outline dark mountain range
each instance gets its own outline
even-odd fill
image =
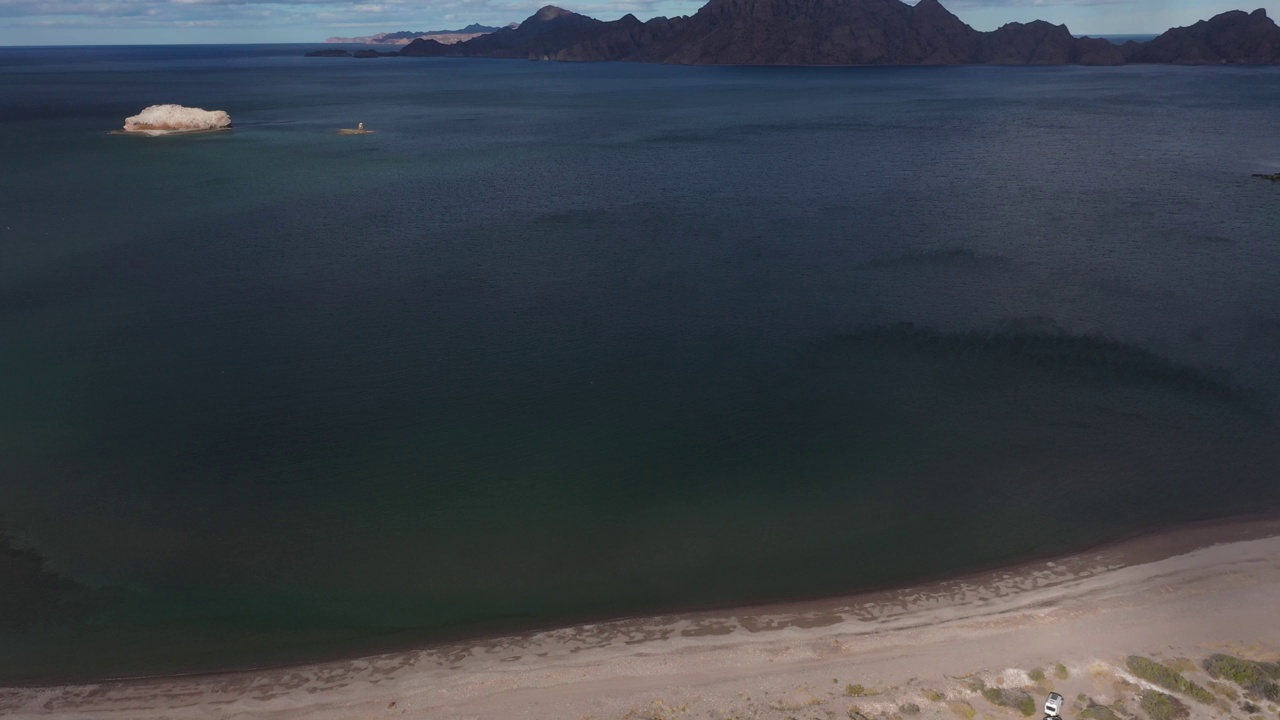
[[[1224,63],[1247,64],[1269,64],[1280,62],[1280,31],[1262,8],[1251,12],[1229,11],[1187,27],[1171,29],[1153,40],[1145,43],[1128,42],[1122,48],[1127,62],[1197,64]]]
[[[631,14],[609,23],[548,5],[516,27],[503,29],[449,46],[429,39],[416,39],[400,52],[406,56],[486,57],[576,61],[629,61],[692,64],[835,65],[1075,64],[1114,65],[1129,63],[1221,63],[1268,64],[1280,62],[1280,30],[1261,8],[1249,14],[1234,10],[1186,28],[1173,28],[1150,42],[1116,45],[1102,38],[1075,38],[1065,26],[1044,22],[1010,23],[990,32],[975,31],[935,0],[922,0],[914,6],[895,0],[711,0],[692,16],[641,22]]]

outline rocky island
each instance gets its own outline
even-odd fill
[[[1115,44],[1102,38],[1074,37],[1066,26],[1041,21],[1010,23],[990,32],[975,31],[936,0],[922,0],[914,6],[895,0],[711,0],[694,15],[641,21],[630,13],[616,21],[603,21],[553,6],[545,6],[522,23],[449,45],[427,37],[413,40],[398,53],[410,57],[475,57],[570,61],[622,61],[691,64],[796,65],[950,65],[973,64],[1018,65],[1118,65],[1131,63],[1204,64],[1280,64],[1280,29],[1263,10],[1226,12],[1188,27],[1170,29],[1150,42]]]
[[[124,133],[134,133],[154,136],[178,133],[200,132],[225,129],[231,127],[231,119],[227,112],[219,110],[212,111],[173,104],[151,105],[137,115],[127,118],[123,127]]]

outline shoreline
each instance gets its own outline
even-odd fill
[[[1144,618],[1143,603],[1195,601],[1209,587],[1220,593],[1261,583],[1280,590],[1280,517],[1268,515],[1203,522],[1141,534],[1080,553],[1020,563],[943,580],[828,599],[621,619],[439,644],[416,649],[284,667],[0,689],[0,714],[78,716],[127,709],[137,718],[208,716],[210,709],[234,702],[245,717],[363,717],[386,697],[412,697],[423,717],[451,717],[449,708],[470,708],[456,717],[489,717],[473,708],[494,706],[493,717],[579,717],[502,705],[511,695],[548,695],[572,703],[626,702],[636,692],[687,691],[684,674],[661,672],[696,658],[691,672],[714,675],[715,686],[790,680],[801,670],[826,657],[926,646],[940,637],[968,633],[974,656],[1009,632],[1035,632],[1048,619],[1107,617],[1102,609],[1124,610]],[[1280,615],[1280,604],[1232,603],[1232,611]],[[1258,637],[1268,652],[1280,652],[1280,624],[1266,617],[1277,638]],[[1248,582],[1241,581],[1233,564],[1260,569]],[[390,699],[391,707],[410,708],[406,700]]]
[[[1032,572],[1044,566],[1077,567],[1092,575],[1100,563],[1108,563],[1108,571],[1151,563],[1214,545],[1280,536],[1280,511],[1194,521],[1132,532],[1066,553],[1051,553],[1023,558],[1013,562],[973,566],[950,573],[928,576],[903,584],[873,586],[846,593],[816,598],[784,598],[761,603],[677,607],[663,612],[586,617],[575,621],[522,625],[476,633],[445,634],[434,639],[389,643],[371,650],[324,653],[306,661],[275,664],[235,666],[205,670],[132,675],[59,678],[55,680],[7,681],[0,679],[0,689],[40,689],[120,683],[140,683],[224,678],[287,671],[384,656],[450,651],[471,647],[480,647],[553,633],[569,632],[585,627],[633,625],[656,622],[713,621],[722,616],[745,617],[821,612],[831,608],[881,602],[909,592],[928,594],[958,584],[983,585],[993,580]]]

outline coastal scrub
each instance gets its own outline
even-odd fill
[[[988,688],[981,691],[982,695],[990,702],[998,706],[1016,709],[1023,715],[1028,717],[1034,714],[1036,710],[1036,703],[1033,697],[1027,692],[1023,690],[1013,690],[998,688]]]
[[[1136,677],[1171,691],[1187,695],[1204,704],[1212,704],[1215,699],[1212,693],[1205,688],[1189,680],[1173,669],[1149,658],[1134,655],[1127,658],[1126,665],[1130,672]]]
[[[1081,720],[1121,720],[1116,712],[1107,706],[1093,704],[1080,713]]]
[[[1179,700],[1171,695],[1155,690],[1144,690],[1140,700],[1140,706],[1144,713],[1152,720],[1184,720],[1190,716],[1189,708]]]
[[[1212,678],[1229,680],[1244,689],[1246,693],[1273,701],[1280,701],[1280,686],[1275,680],[1280,678],[1280,663],[1264,663],[1252,661],[1225,654],[1214,654],[1204,660],[1203,666]]]

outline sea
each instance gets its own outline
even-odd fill
[[[1280,67],[696,67],[426,58],[302,58],[310,45],[0,48],[0,587],[0,682],[56,682],[276,665],[621,617],[809,599],[914,583],[1087,548],[1156,528],[1280,509],[1280,185],[1251,175],[1280,172]],[[232,130],[155,138],[114,134],[127,117],[160,102],[228,111]],[[372,134],[339,135],[362,121]]]

